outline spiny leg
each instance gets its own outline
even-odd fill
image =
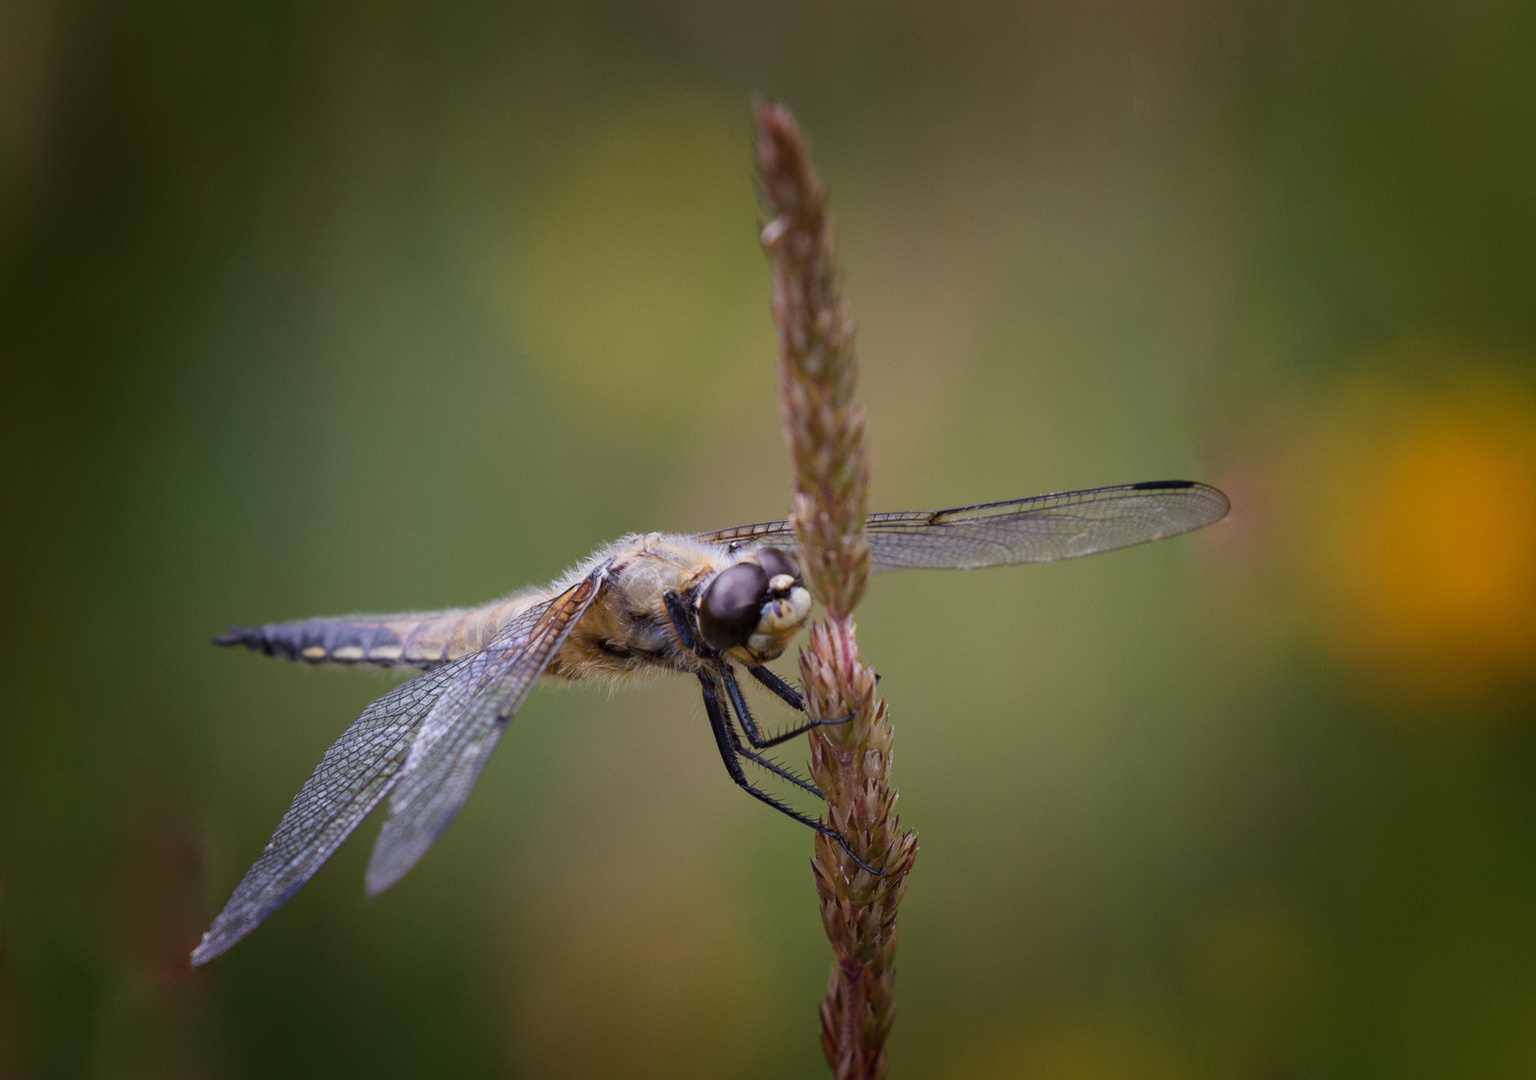
[[[766,666],[751,666],[746,669],[757,681],[797,711],[805,712],[803,695],[791,685]]]
[[[809,790],[821,798],[821,793],[807,782],[769,761],[747,751],[742,746],[730,722],[728,709],[721,700],[713,681],[707,674],[701,673],[697,676],[701,683],[706,711],[719,748],[728,771],[735,782],[759,798],[799,821],[821,831],[823,827],[768,794],[757,789],[749,783],[737,757],[744,757]]]
[[[819,798],[824,800],[825,796],[817,786],[790,769],[745,748],[738,737],[735,726],[731,721],[731,709],[722,702],[721,706],[726,718],[727,731],[734,749],[738,755],[791,782]],[[729,700],[735,705],[738,716],[743,718],[743,730],[751,734],[756,734],[755,725],[732,675],[729,665],[721,664],[720,670],[726,682]],[[765,745],[775,745],[785,740],[775,739]]]
[[[721,664],[722,672],[727,691],[749,742],[757,749],[766,749],[783,743],[817,727],[827,724],[841,724],[851,719],[852,715],[834,720],[812,719],[800,726],[769,738],[762,736],[748,707],[730,665]]]
[[[798,711],[804,711],[804,700],[802,694],[791,685],[766,666],[749,666],[747,670],[757,681]],[[877,686],[882,676],[876,671],[875,676]]]
[[[797,811],[768,793],[753,786],[747,778],[732,744],[734,740],[725,711],[708,675],[701,672],[698,676],[701,684],[706,712],[725,766],[733,781],[745,791],[789,817],[836,841],[850,858],[860,867],[875,876],[882,874],[884,870],[870,867],[854,852],[840,832]]]
[[[792,783],[823,801],[825,797],[821,790],[812,782],[779,763],[755,753],[742,745],[729,718],[729,710],[725,710],[727,718],[726,729],[734,751],[737,755]]]
[[[839,719],[817,719],[767,740],[762,736],[745,702],[730,666],[723,663],[727,690],[741,720],[743,730],[753,747],[766,750],[819,726],[844,723],[852,719],[852,714]],[[669,617],[684,647],[703,659],[716,659],[720,654],[700,638],[695,629],[694,616],[687,603],[676,593],[669,590],[662,595]],[[804,711],[803,696],[775,673],[765,667],[753,666],[748,669],[754,678],[797,711]],[[805,784],[795,777],[795,783]]]
[[[773,773],[824,800],[824,794],[813,784],[792,771],[743,747],[730,720],[729,710],[722,707],[711,683],[702,672],[700,678],[705,687],[706,707],[712,700],[724,715],[724,730],[730,742],[732,752]],[[662,595],[669,616],[684,647],[704,659],[718,658],[718,652],[701,640],[695,630],[694,617],[686,602],[670,589]],[[823,723],[841,723],[852,717],[834,721],[814,721],[772,740],[763,740],[748,709],[729,665],[721,663],[729,693],[742,720],[743,730],[756,748],[767,749]],[[754,672],[758,679],[798,710],[803,711],[803,703],[799,694],[775,674],[765,668]],[[764,797],[746,784],[743,773],[740,782],[755,794]],[[731,757],[727,767],[740,767]],[[780,804],[768,799],[775,807]]]

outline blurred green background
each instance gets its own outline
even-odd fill
[[[545,578],[624,531],[702,529],[781,515],[789,481],[774,399],[767,271],[755,242],[748,95],[769,92],[799,112],[830,188],[860,341],[878,508],[916,508],[1171,476],[1211,480],[1233,496],[1233,517],[1197,536],[1071,564],[875,580],[859,628],[898,725],[896,777],[922,849],[903,910],[893,1075],[945,1079],[1536,1077],[1536,6],[1517,2],[993,3],[121,3],[10,0],[0,10],[0,417],[5,683],[0,741],[0,1075],[7,1077],[819,1077],[815,1011],[830,963],[811,888],[809,834],[743,796],[725,778],[690,685],[534,694],[454,827],[402,885],[372,903],[361,892],[372,822],[279,914],[208,969],[188,969],[187,954],[327,744],[389,680],[366,672],[304,669],[208,646],[225,623],[478,602]]]

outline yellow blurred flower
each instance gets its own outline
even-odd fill
[[[1536,397],[1529,388],[1473,355],[1420,348],[1397,359],[1396,369],[1432,367],[1448,374],[1432,382],[1379,376],[1358,379],[1335,398],[1324,423],[1294,506],[1311,537],[1306,569],[1314,590],[1316,627],[1327,649],[1389,697],[1430,705],[1483,700],[1524,684],[1536,671]]]

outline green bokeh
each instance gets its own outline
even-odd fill
[[[1228,485],[1238,513],[1210,534],[1057,567],[877,578],[860,613],[860,639],[893,707],[903,821],[921,832],[921,855],[904,905],[893,1076],[950,1078],[1526,1077],[1536,1071],[1536,705],[1527,670],[1496,672],[1473,697],[1384,693],[1319,631],[1306,536],[1327,528],[1311,434],[1362,373],[1420,392],[1475,368],[1518,388],[1536,375],[1536,7],[1512,3],[992,4],[84,4],[19,0],[0,11],[0,468],[6,685],[0,722],[0,1077],[823,1076],[814,1022],[829,959],[811,888],[808,836],[729,785],[687,685],[534,694],[452,830],[398,888],[370,903],[361,894],[371,824],[251,939],[195,973],[184,958],[327,744],[388,681],[359,672],[299,669],[208,647],[225,622],[473,603],[546,577],[624,531],[700,529],[779,515],[789,472],[776,421],[767,275],[754,238],[748,96],[780,96],[802,117],[832,193],[860,345],[879,508],[923,507],[1176,475]],[[1434,492],[1425,520],[1456,515],[1454,492]]]

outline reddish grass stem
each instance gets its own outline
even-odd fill
[[[828,621],[814,625],[799,660],[808,716],[853,716],[848,723],[815,729],[810,736],[811,774],[826,796],[829,825],[840,831],[863,862],[884,872],[876,876],[862,869],[832,839],[817,835],[812,866],[823,922],[835,955],[828,990],[820,1011],[822,1045],[835,1080],[872,1080],[886,1075],[885,1041],[895,1016],[894,985],[897,908],[916,854],[916,834],[900,832],[890,774],[893,730],[885,703],[877,698],[875,673],[861,662],[851,615],[867,584],[870,558],[864,530],[868,496],[869,463],[863,411],[855,399],[858,370],[854,350],[854,327],[841,298],[825,194],[794,116],[784,106],[761,100],[755,103],[757,177],[766,220],[760,238],[772,266],[773,312],[778,331],[781,419],[794,466],[793,516],[807,587],[827,611]]]

